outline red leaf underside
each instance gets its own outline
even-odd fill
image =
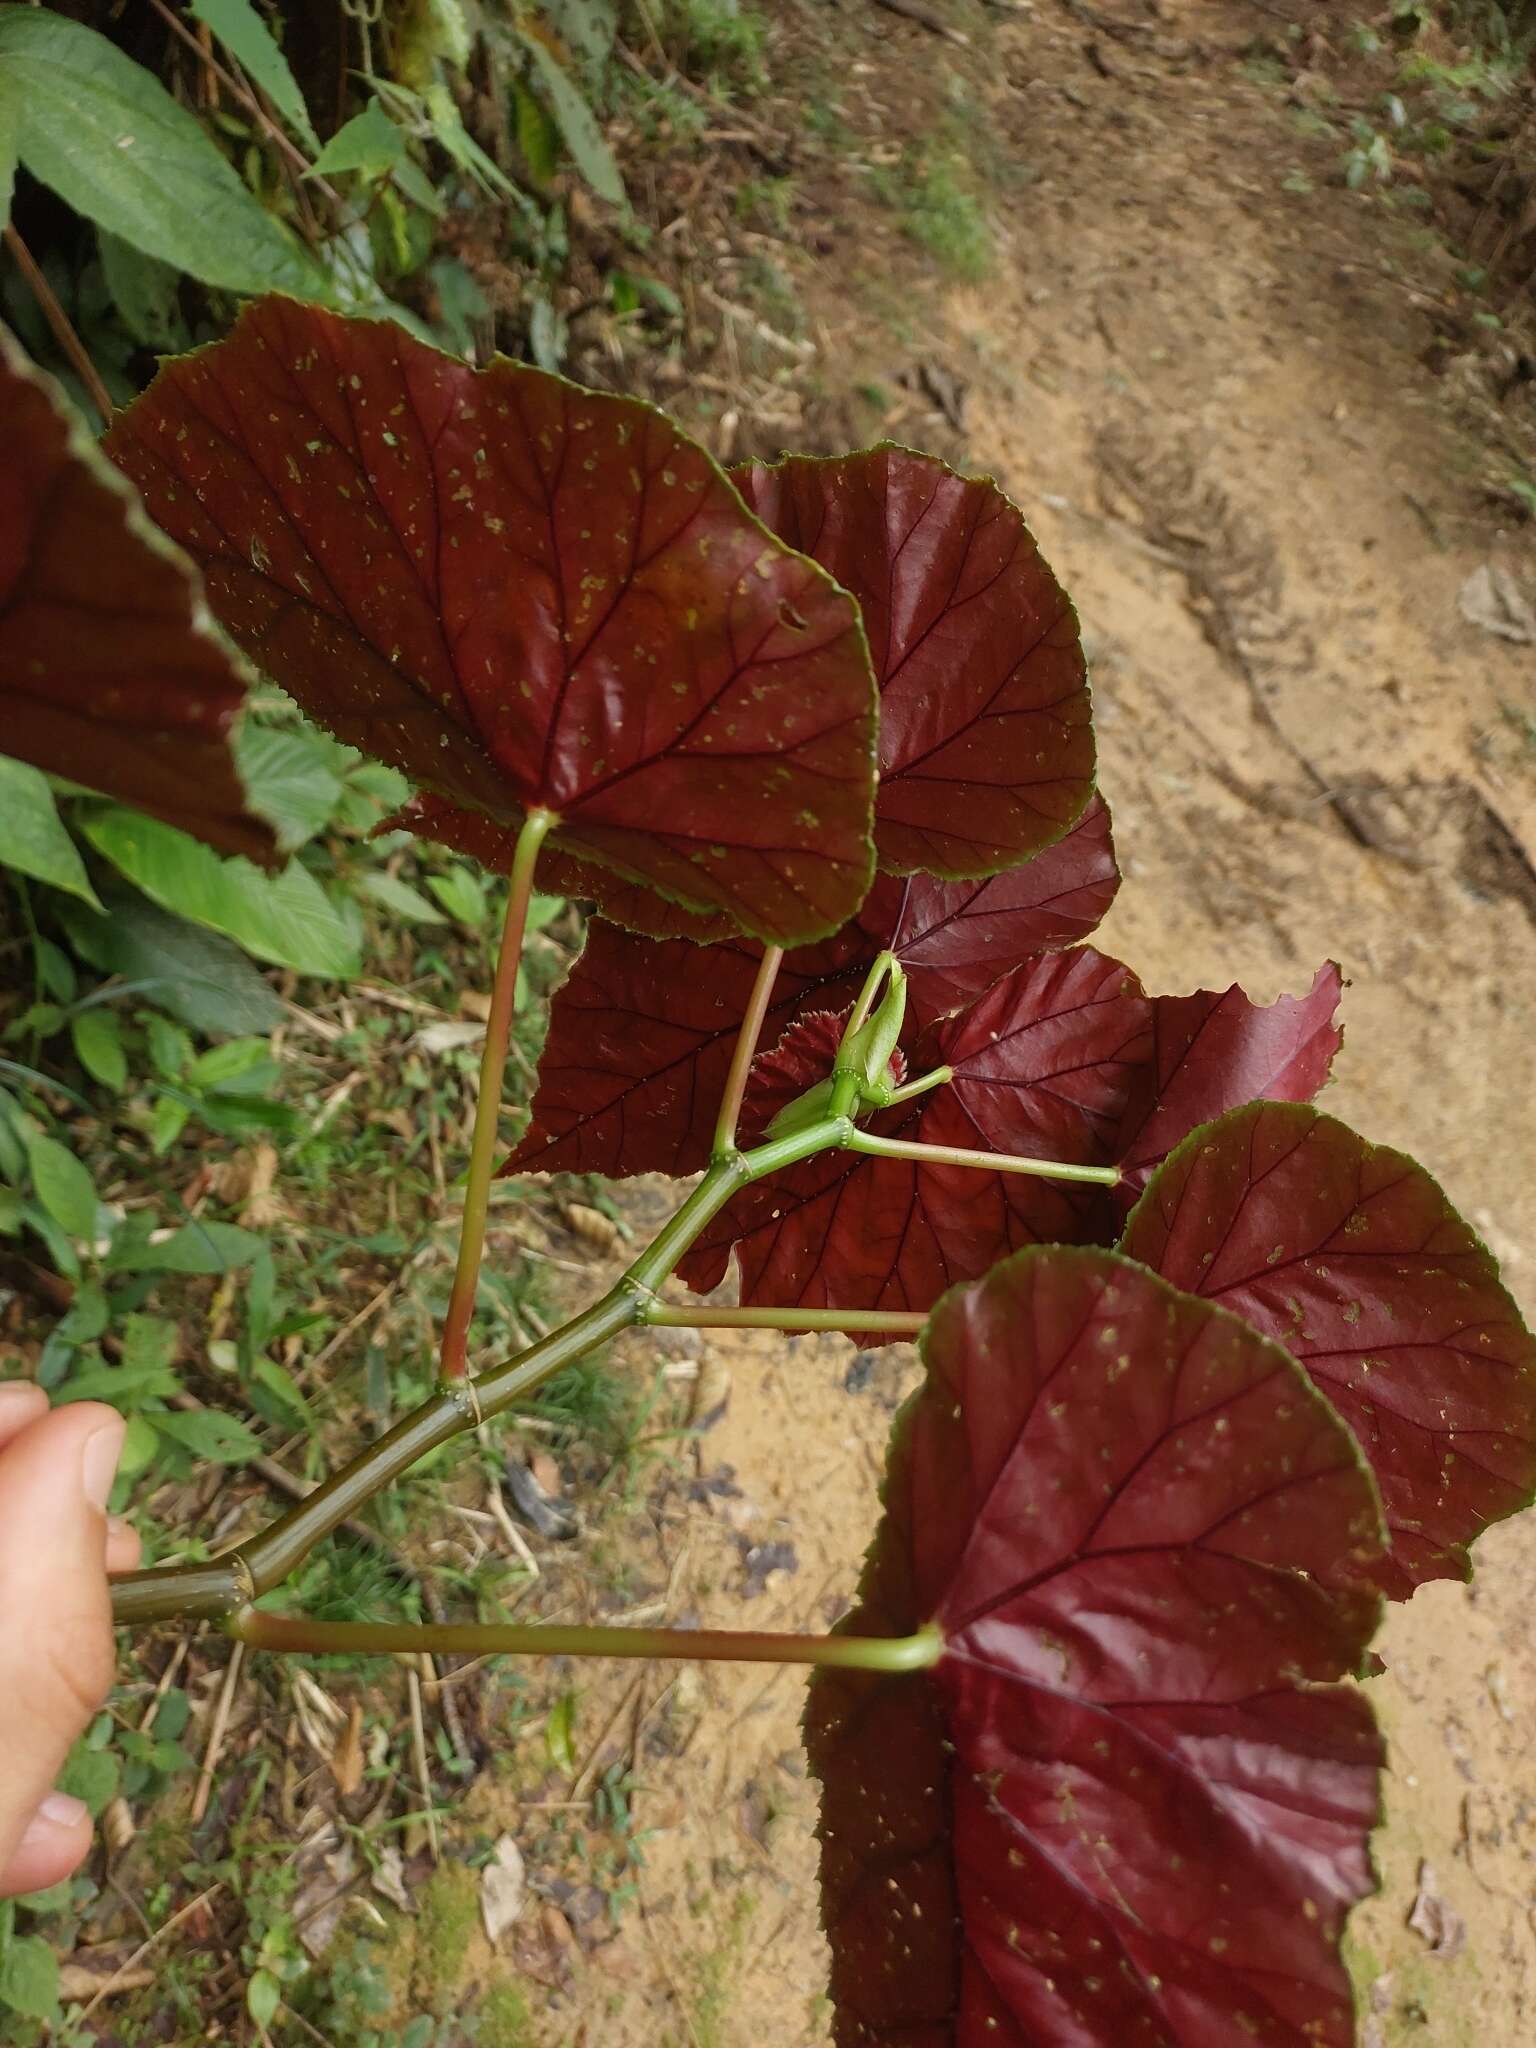
[[[1303,1105],[1255,1104],[1195,1133],[1156,1173],[1127,1225],[1122,1248],[1175,1284],[1219,1303],[1287,1346],[1353,1429],[1380,1487],[1392,1541],[1374,1576],[1384,1591],[1403,1599],[1428,1579],[1467,1576],[1466,1547],[1487,1525],[1529,1504],[1536,1485],[1536,1344],[1499,1279],[1494,1260],[1427,1173],[1407,1156],[1366,1142],[1346,1126]]]
[[[512,828],[535,805],[560,815],[556,843],[629,879],[730,917],[766,939],[800,941],[837,928],[868,887],[875,741],[873,681],[855,605],[815,564],[785,548],[748,514],[712,458],[651,408],[506,361],[478,372],[413,340],[394,324],[350,320],[278,299],[249,307],[228,339],[170,365],[114,426],[106,444],[162,524],[204,567],[212,608],[245,651],[337,735],[398,767],[448,805]]]
[[[839,2048],[1055,2048],[1350,2047],[1354,2018],[1338,1942],[1348,1908],[1368,1892],[1381,1746],[1363,1697],[1332,1682],[1360,1668],[1379,1610],[1371,1596],[1327,1591],[1316,1575],[1343,1552],[1370,1552],[1381,1536],[1374,1495],[1349,1435],[1278,1346],[1112,1254],[1052,1249],[1023,1253],[940,1303],[925,1341],[927,1380],[896,1426],[883,1518],[848,1630],[900,1634],[937,1620],[946,1648],[934,1672],[909,1678],[818,1672],[810,1690],[807,1743],[822,1786],[822,1872]]]
[[[1158,1161],[1197,1126],[1244,1102],[1259,1099],[1310,1102],[1326,1082],[1343,1033],[1335,1018],[1343,981],[1335,963],[1320,967],[1311,990],[1301,997],[1282,996],[1268,1006],[1256,1006],[1236,985],[1221,993],[1201,991],[1187,997],[1159,997],[1154,1008],[1154,1056],[1126,1113],[1118,1148],[1124,1171],[1123,1202],[1128,1211]]]
[[[149,812],[225,851],[273,864],[278,856],[271,828],[250,813],[226,742],[244,696],[244,682],[229,652],[203,622],[196,572],[141,514],[131,493],[17,349],[0,335],[0,751]]]
[[[530,1127],[507,1170],[692,1173],[707,1164],[720,1093],[761,954],[753,943],[738,940],[701,950],[680,941],[654,946],[603,919],[590,926],[586,949],[554,1001]],[[786,955],[761,1037],[771,1046],[802,1013],[847,1008],[879,952],[892,948],[908,976],[908,1018],[917,1025],[949,1015],[1021,960],[1072,944],[1097,923],[1118,887],[1107,808],[1096,798],[1078,825],[1033,862],[981,882],[943,883],[925,875],[878,877],[857,918],[832,939]],[[541,868],[541,878],[560,887],[559,870]],[[461,848],[483,858],[485,839]]]
[[[829,460],[793,456],[774,466],[744,464],[731,473],[744,498],[775,533],[822,564],[860,603],[881,690],[880,785],[875,838],[883,867],[954,877],[984,875],[1026,859],[1056,840],[1082,810],[1093,788],[1094,752],[1086,671],[1074,612],[1040,554],[1018,510],[991,481],[962,478],[931,457],[889,445]]]

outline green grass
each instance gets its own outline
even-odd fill
[[[931,254],[945,272],[966,282],[979,282],[990,274],[995,260],[992,235],[973,174],[960,154],[931,140],[908,149],[897,168],[879,168],[870,180],[876,196],[898,214],[903,232]]]

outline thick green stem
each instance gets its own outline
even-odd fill
[[[807,1636],[788,1634],[551,1625],[335,1623],[271,1614],[247,1606],[224,1622],[226,1630],[255,1648],[315,1654],[503,1654],[574,1657],[756,1662],[904,1673],[932,1667],[943,1655],[943,1637],[934,1625],[905,1638],[872,1638],[847,1635]]]
[[[783,958],[783,948],[770,946],[765,949],[735,1046],[714,1134],[713,1154],[717,1159],[730,1153],[736,1144],[738,1122],[751,1066]]]
[[[515,1005],[516,984],[537,855],[545,837],[558,818],[546,810],[528,811],[517,838],[509,874],[509,892],[493,987],[481,1068],[456,1272],[442,1334],[441,1369],[444,1380],[460,1380],[467,1374],[467,1339],[474,1307],[488,1217],[490,1186],[496,1162],[503,1083]]]
[[[831,1117],[785,1138],[716,1161],[658,1237],[606,1295],[569,1323],[509,1361],[443,1389],[256,1536],[217,1560],[202,1564],[154,1568],[126,1575],[113,1584],[113,1613],[118,1623],[140,1623],[180,1616],[223,1617],[281,1582],[316,1544],[431,1449],[503,1411],[547,1377],[641,1321],[644,1305],[711,1219],[747,1183],[844,1141],[853,1125]]]
[[[995,1172],[1014,1173],[1074,1182],[1113,1186],[1121,1179],[1119,1169],[953,1147],[929,1145],[920,1142],[883,1138],[856,1128],[843,1142],[846,1148],[875,1157],[909,1160],[922,1164],[951,1166]]]
[[[790,1334],[820,1332],[859,1334],[864,1332],[914,1336],[920,1333],[929,1319],[923,1312],[765,1307],[730,1308],[674,1306],[658,1301],[644,1305],[639,1319],[647,1327],[754,1329],[779,1331]]]

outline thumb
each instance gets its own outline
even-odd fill
[[[122,1445],[125,1423],[113,1409],[83,1402],[44,1414],[0,1451],[0,1895],[52,1885],[76,1866],[89,1847],[90,1824],[80,1803],[50,1791],[69,1749],[105,1700],[113,1675],[113,1641],[106,1569],[107,1526],[104,1512]]]

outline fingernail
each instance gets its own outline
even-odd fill
[[[107,1530],[109,1541],[126,1537],[132,1533],[133,1526],[127,1517],[113,1514],[107,1517]]]
[[[88,1815],[87,1805],[78,1798],[53,1790],[45,1796],[25,1831],[24,1840],[35,1840],[56,1832],[73,1832]]]
[[[126,1428],[124,1421],[119,1417],[95,1430],[84,1444],[82,1478],[85,1493],[91,1505],[99,1510],[105,1509],[115,1479]]]
[[[36,1406],[38,1390],[34,1382],[23,1380],[12,1380],[0,1384],[0,1419],[10,1409],[20,1409],[23,1405]]]

